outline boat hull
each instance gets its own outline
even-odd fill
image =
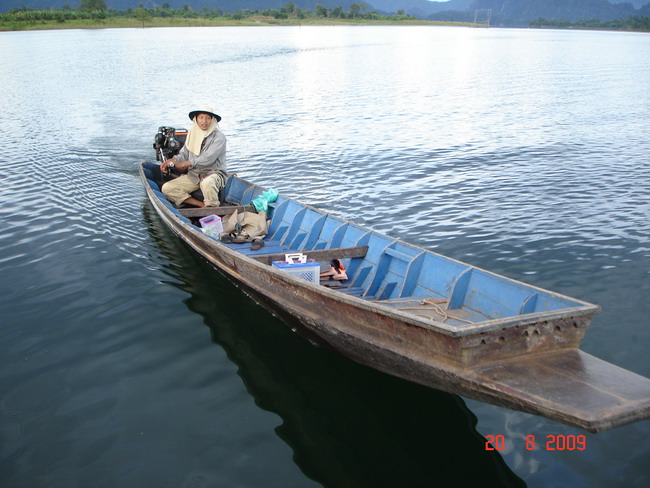
[[[579,350],[580,340],[598,307],[588,306],[542,314],[530,314],[514,319],[492,321],[488,326],[451,327],[429,325],[418,316],[341,293],[336,290],[295,278],[206,236],[184,219],[145,184],[149,198],[159,215],[171,230],[220,271],[252,292],[256,297],[288,322],[299,325],[303,332],[354,361],[407,380],[482,401],[543,416],[594,432],[604,430],[650,416],[650,380],[595,358]]]

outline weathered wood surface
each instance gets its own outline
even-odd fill
[[[236,211],[254,211],[253,206],[223,206],[219,207],[191,208],[185,208],[179,209],[180,214],[187,218],[204,217],[210,215],[214,215],[223,216],[230,215]]]
[[[319,250],[301,251],[308,259],[312,259],[315,261],[326,261],[334,259],[357,258],[365,257],[369,246],[356,246],[354,247],[335,248]],[[286,253],[276,253],[272,254],[250,255],[250,257],[262,263],[270,265],[274,261],[284,261]]]
[[[605,430],[650,416],[650,380],[576,349],[547,353],[487,364],[473,369],[469,376],[482,386],[477,391],[484,389],[509,400],[506,405],[513,409],[518,402],[523,410],[554,418],[568,424],[576,425],[593,432]]]

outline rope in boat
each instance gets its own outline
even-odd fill
[[[417,300],[413,299],[400,301],[400,303],[415,302],[425,306],[429,305],[433,307],[435,313],[441,316],[442,320],[436,320],[429,315],[415,313],[414,315],[417,315],[426,318],[430,320],[444,323],[444,322],[449,319],[455,320],[471,324],[475,323],[471,321],[450,315],[439,305],[448,301],[445,299],[438,299],[429,298],[422,300]],[[421,307],[391,307],[398,310],[421,310]],[[375,302],[379,302],[383,300],[372,300]]]

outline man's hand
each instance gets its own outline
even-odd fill
[[[160,169],[163,174],[167,174],[169,171],[170,165],[174,164],[176,161],[173,159],[170,159],[163,161],[160,166]]]
[[[184,173],[189,169],[191,165],[190,161],[180,162],[172,158],[167,160],[162,163],[160,168],[162,173],[166,175],[169,171],[169,168],[175,168],[179,172]]]
[[[178,162],[180,161],[175,161],[175,167],[177,171],[184,173],[188,171],[191,167],[191,163],[190,161],[186,161]]]

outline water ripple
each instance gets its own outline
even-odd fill
[[[284,486],[308,486],[304,472],[324,473],[317,460],[337,447],[326,434],[305,448],[304,418],[330,426],[332,410],[304,407],[295,413],[298,434],[292,438],[287,423],[254,403],[275,406],[284,402],[273,389],[309,398],[316,391],[358,387],[346,379],[352,367],[331,380],[332,358],[322,359],[328,380],[309,377],[308,387],[293,387],[291,365],[265,376],[269,366],[284,359],[289,333],[252,351],[260,320],[268,331],[278,325],[235,289],[217,279],[153,216],[135,170],[137,161],[152,158],[151,141],[158,125],[188,126],[187,107],[204,99],[216,103],[228,141],[228,165],[232,171],[340,216],[473,264],[604,306],[584,342],[587,351],[648,376],[647,349],[650,282],[650,165],[650,129],[648,36],[630,34],[488,29],[299,27],[293,28],[141,29],[2,33],[0,79],[5,95],[0,102],[0,123],[13,142],[4,146],[0,194],[2,293],[0,433],[4,481],[13,486],[64,486],[72,477],[101,487],[195,483],[262,486],[271,476]],[[590,437],[591,450],[579,461],[540,452],[511,451],[502,456],[526,478],[557,482],[546,466],[559,467],[578,484],[593,485],[616,476],[606,472],[608,463],[624,463],[633,474],[645,469],[650,436],[642,426],[621,436]],[[559,428],[541,419],[480,404],[472,406],[486,432],[511,432],[513,438]],[[413,423],[427,425],[431,419],[430,397],[414,393],[415,402],[402,408],[385,400],[396,418],[412,415],[412,404],[430,405]],[[375,439],[356,432],[354,453],[367,452]],[[412,445],[396,423],[390,434],[399,445]],[[438,456],[426,454],[433,464],[413,469],[428,480]],[[377,392],[396,386],[376,374]],[[375,396],[361,394],[360,403],[375,405]],[[400,456],[390,461],[395,467],[411,462]],[[209,340],[231,345],[228,354]],[[304,354],[312,359],[317,352],[305,345]],[[640,460],[628,460],[631,445]],[[271,355],[260,365],[260,353]]]

